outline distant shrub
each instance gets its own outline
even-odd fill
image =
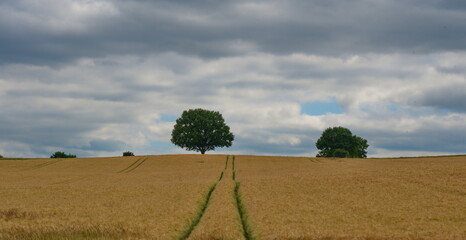
[[[123,152],[123,156],[135,156],[133,152],[129,151],[125,151],[127,152]]]
[[[346,158],[350,156],[350,154],[347,150],[343,149],[336,149],[335,151],[334,149],[333,156],[333,157],[342,158]]]
[[[0,154],[0,158],[3,158],[2,154],[1,156]]]
[[[51,154],[50,158],[76,158],[76,155],[68,154],[63,153],[65,152],[60,152],[59,151],[55,152],[52,156]]]

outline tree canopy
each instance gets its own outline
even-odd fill
[[[326,129],[316,143],[316,147],[320,150],[316,157],[344,157],[363,158],[367,158],[367,152],[366,150],[369,146],[367,140],[353,134],[349,129],[342,127],[333,127]]]
[[[234,135],[230,131],[230,127],[226,125],[223,117],[219,112],[201,109],[191,109],[183,112],[181,117],[177,119],[172,134],[171,142],[176,145],[191,151],[192,150],[199,152],[203,154],[207,151],[213,150],[217,147],[230,147],[234,139]]]

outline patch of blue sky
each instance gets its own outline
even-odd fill
[[[301,104],[301,112],[305,114],[311,115],[315,115],[319,116],[320,115],[324,115],[330,113],[336,114],[340,114],[344,112],[340,105],[338,103],[335,99],[333,99],[329,101],[321,101],[309,102]]]
[[[178,118],[177,116],[171,115],[163,115],[162,113],[160,120],[163,122],[175,122]]]

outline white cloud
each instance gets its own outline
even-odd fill
[[[99,20],[106,18],[117,16],[120,12],[117,8],[111,1],[95,0],[45,0],[41,1],[27,0],[19,0],[13,5],[8,5],[0,6],[0,18],[4,24],[15,25],[25,27],[33,31],[49,31],[55,34],[64,33],[71,33],[76,34],[85,32],[95,26]]]
[[[443,139],[465,127],[466,114],[459,112],[447,114],[425,106],[419,106],[411,99],[419,97],[438,86],[466,86],[465,76],[437,71],[437,65],[442,66],[460,64],[461,57],[466,57],[465,53],[431,55],[423,57],[413,57],[409,55],[362,55],[346,57],[327,57],[303,54],[275,55],[258,53],[242,56],[207,59],[173,53],[165,53],[145,56],[114,56],[103,58],[83,58],[57,68],[23,65],[3,65],[0,69],[2,124],[0,131],[3,141],[8,140],[19,143],[21,147],[2,146],[5,155],[18,154],[20,147],[25,151],[22,155],[47,154],[42,151],[62,148],[77,151],[82,155],[118,155],[128,148],[138,149],[141,154],[150,154],[152,142],[169,144],[173,122],[162,121],[162,115],[179,116],[184,109],[201,107],[221,111],[237,138],[231,151],[238,153],[297,155],[316,154],[314,143],[325,128],[340,125],[350,128],[354,133],[368,139],[371,146],[370,156],[407,154],[411,145],[413,152],[456,152],[461,150],[459,146],[425,139],[436,134],[442,134],[438,138]],[[344,108],[344,113],[315,116],[303,114],[300,104],[311,101],[323,101],[335,98]],[[110,141],[125,143],[121,149],[113,151],[105,150]],[[165,152],[184,152],[175,148],[166,148]],[[418,150],[423,147],[435,147],[435,151]],[[425,57],[431,60],[427,65]]]
[[[5,0],[0,3],[0,140],[0,150],[8,154],[48,156],[50,151],[62,149],[85,155],[117,155],[131,147],[142,153],[163,152],[185,152],[177,148],[168,148],[172,124],[164,120],[164,116],[179,116],[184,109],[201,107],[221,111],[237,137],[231,152],[238,153],[297,155],[315,154],[314,142],[326,127],[341,125],[349,127],[355,134],[368,138],[372,155],[438,152],[455,152],[463,150],[466,107],[465,16],[462,4],[412,1],[398,2],[357,0],[353,1],[207,1],[31,0]],[[313,116],[304,114],[300,106],[306,102],[335,100],[344,113]],[[112,144],[123,149],[112,148]]]

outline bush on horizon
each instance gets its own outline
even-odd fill
[[[56,151],[58,152],[56,152],[49,157],[52,158],[76,158],[76,155],[70,154],[65,154],[67,153]]]
[[[129,151],[125,151],[127,152],[123,152],[123,156],[135,156],[133,152]]]

